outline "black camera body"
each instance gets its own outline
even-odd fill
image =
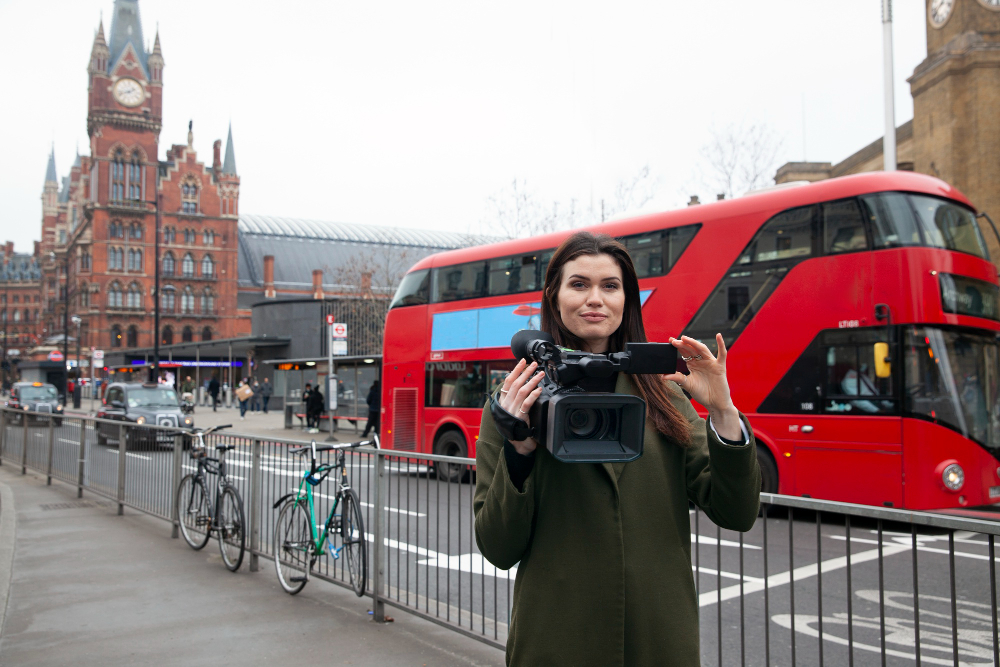
[[[557,460],[568,462],[626,462],[642,456],[645,424],[646,402],[633,395],[588,391],[577,384],[585,378],[610,378],[615,372],[654,374],[674,373],[677,365],[676,349],[670,344],[646,343],[627,343],[625,351],[606,355],[566,350],[555,345],[551,335],[535,330],[521,330],[512,338],[511,347],[515,357],[537,362],[546,375],[540,383],[543,392],[528,411],[532,426],[503,409],[495,397],[491,398],[491,413],[501,434],[509,440],[518,441],[531,437],[548,449]]]

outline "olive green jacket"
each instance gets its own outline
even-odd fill
[[[736,447],[723,444],[672,382],[673,404],[693,423],[692,446],[683,448],[655,430],[647,419],[642,457],[628,464],[566,463],[558,461],[544,448],[537,449],[533,468],[520,493],[509,479],[500,436],[487,406],[483,413],[477,449],[477,478],[474,506],[477,544],[484,557],[497,567],[506,570],[518,563],[506,653],[507,664],[584,666],[693,665],[700,664],[698,603],[691,569],[689,500],[723,528],[748,531],[758,515],[760,478],[752,432],[742,414],[752,442]],[[636,394],[629,376],[620,373],[615,392]]]

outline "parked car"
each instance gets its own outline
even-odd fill
[[[5,403],[6,407],[18,408],[35,413],[50,413],[54,415],[53,424],[59,427],[62,423],[63,406],[55,386],[49,383],[33,382],[18,382],[13,384],[10,396]],[[28,415],[29,421],[48,421],[47,417],[32,414]],[[21,423],[21,415],[14,413],[13,418],[13,423]]]
[[[189,430],[194,424],[193,417],[182,413],[178,395],[171,386],[152,383],[112,383],[108,387],[97,415],[100,419],[126,423],[130,425],[126,430],[126,447],[172,445],[175,433],[165,430],[141,428],[143,424]],[[118,443],[120,425],[106,422],[97,422],[97,442],[104,446],[111,442]]]

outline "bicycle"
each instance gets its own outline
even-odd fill
[[[191,549],[200,550],[205,546],[213,533],[217,535],[224,564],[230,571],[237,572],[244,558],[246,537],[243,503],[238,491],[228,480],[225,453],[236,448],[232,445],[217,445],[218,458],[208,458],[205,443],[205,436],[232,426],[224,425],[207,429],[194,429],[188,433],[197,440],[191,445],[190,456],[197,462],[197,471],[184,476],[179,483],[177,495],[177,515],[181,533]],[[214,505],[210,507],[205,472],[218,475]]]
[[[345,461],[345,449],[371,444],[378,448],[378,436],[372,441],[367,440],[343,445],[317,445],[314,440],[309,446],[288,450],[293,454],[300,455],[311,451],[311,469],[304,474],[297,490],[278,499],[274,504],[274,509],[280,507],[273,534],[273,553],[279,583],[288,594],[295,595],[303,589],[318,558],[326,548],[335,560],[345,553],[351,586],[359,598],[364,595],[367,584],[367,545],[363,519],[357,494],[350,486]],[[322,530],[317,530],[313,489],[339,467],[341,474],[335,499]],[[316,465],[317,452],[337,450],[337,462],[333,465],[325,464]],[[334,536],[339,540],[340,546],[334,547]]]

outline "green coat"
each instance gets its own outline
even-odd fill
[[[505,660],[511,665],[633,666],[638,665],[696,665],[700,664],[698,604],[692,572],[689,500],[702,508],[711,519],[724,528],[746,531],[753,527],[759,508],[760,476],[752,433],[748,445],[733,447],[721,442],[674,384],[672,402],[693,425],[693,445],[683,449],[655,430],[647,419],[643,457],[627,464],[562,463],[543,448],[537,449],[533,468],[520,493],[509,479],[501,439],[488,408],[484,409],[477,449],[477,481],[474,502],[476,541],[485,558],[502,570],[518,564]],[[636,394],[630,378],[620,373],[615,392]]]

